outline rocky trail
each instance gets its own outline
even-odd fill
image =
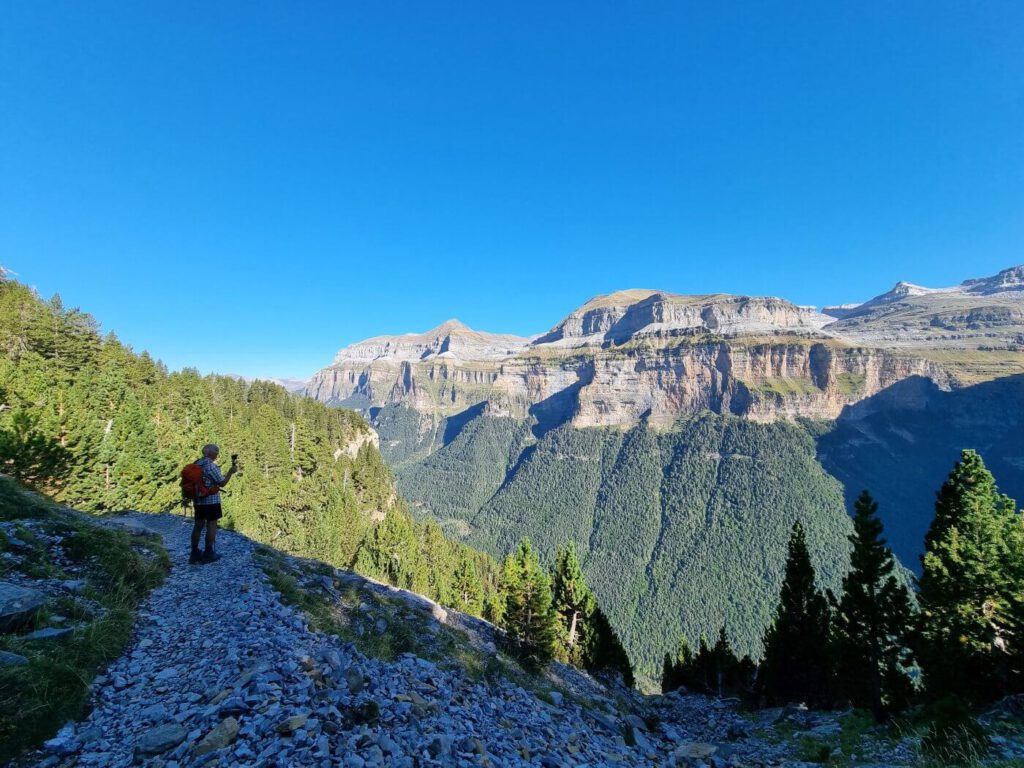
[[[456,664],[440,664],[407,651],[390,660],[371,658],[340,638],[310,630],[305,615],[283,602],[254,556],[258,546],[240,534],[220,532],[221,561],[206,565],[187,565],[189,521],[174,516],[126,515],[116,522],[159,533],[174,562],[170,575],[143,603],[128,651],[93,682],[92,711],[82,722],[68,724],[30,762],[42,766],[251,766],[629,766],[656,765],[729,766],[801,765],[786,758],[789,750],[752,735],[758,724],[738,714],[730,704],[699,696],[644,697],[632,691],[606,689],[588,677],[567,670],[545,691],[529,690],[506,676],[478,676]],[[369,601],[373,592],[402,592],[340,571],[335,576],[357,582]],[[443,609],[427,615],[420,632],[428,639],[438,632],[439,619],[452,624]],[[486,638],[479,645],[490,655],[496,652]],[[403,592],[414,602],[430,602]],[[379,618],[374,630],[388,626]]]

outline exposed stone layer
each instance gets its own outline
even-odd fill
[[[397,403],[434,415],[452,415],[483,402],[492,413],[522,417],[543,411],[546,418],[580,426],[632,426],[645,417],[658,426],[704,410],[736,414],[763,421],[801,417],[835,418],[844,408],[911,376],[927,377],[943,388],[1024,371],[1024,270],[1018,267],[948,289],[930,289],[905,283],[866,303],[827,309],[831,316],[777,298],[724,295],[683,296],[651,290],[631,290],[595,297],[542,335],[530,338],[476,332],[454,320],[426,333],[374,338],[340,350],[333,364],[312,377],[306,392],[319,400],[365,410]]]

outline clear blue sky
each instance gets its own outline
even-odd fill
[[[602,3],[278,2],[9,2],[0,9],[0,261],[47,297],[56,291],[132,344],[170,364],[251,375],[306,375],[330,361],[338,346],[372,335],[426,329],[452,316],[481,329],[528,334],[545,330],[591,295],[632,287],[780,295],[808,305],[863,300],[901,279],[941,286],[1024,262],[1024,11],[1021,2]],[[216,341],[193,341],[203,320]]]

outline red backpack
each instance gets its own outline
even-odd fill
[[[216,493],[220,490],[218,486],[208,487],[204,485],[204,473],[203,468],[197,463],[192,463],[182,468],[180,481],[182,496],[184,500],[196,500]]]

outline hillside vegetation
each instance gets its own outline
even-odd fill
[[[141,599],[164,579],[169,565],[167,554],[154,536],[130,536],[117,526],[106,526],[25,490],[9,477],[0,476],[0,583],[28,588],[40,597],[40,605],[13,634],[10,626],[0,627],[0,745],[0,762],[12,758],[22,749],[52,735],[65,721],[82,715],[93,676],[120,654],[131,636],[135,609]]]
[[[796,519],[804,523],[814,562],[824,584],[835,587],[846,569],[850,522],[844,510],[843,489],[816,461],[812,429],[785,423],[767,425],[711,414],[679,422],[670,432],[659,434],[643,423],[631,430],[556,428],[532,442],[528,423],[481,414],[466,424],[445,446],[425,459],[397,466],[399,488],[421,514],[440,519],[450,533],[464,533],[470,543],[493,553],[507,552],[521,536],[529,536],[542,558],[550,562],[566,541],[575,543],[586,576],[643,675],[652,680],[665,650],[674,650],[682,634],[716,636],[723,622],[735,647],[742,653],[759,654],[761,636],[777,599],[791,526]],[[388,424],[407,425],[418,416],[409,410],[393,408],[383,411],[377,421],[385,447],[394,437],[382,428]]]
[[[358,566],[366,573],[446,602],[452,597],[452,575],[459,564],[470,568],[481,589],[495,590],[497,563],[441,535],[435,527],[413,522],[395,491],[393,476],[370,439],[370,429],[359,415],[287,393],[280,385],[216,375],[203,377],[193,370],[170,372],[146,353],[137,354],[111,334],[101,337],[96,320],[81,311],[64,307],[58,297],[44,302],[27,287],[6,278],[0,282],[0,464],[3,470],[68,506],[90,512],[133,510],[152,512],[180,509],[179,471],[208,441],[220,444],[226,453],[239,453],[242,470],[226,492],[224,523],[281,550],[314,557],[340,567]]]
[[[406,509],[365,421],[353,412],[331,408],[267,382],[246,383],[228,376],[199,376],[194,370],[172,373],[145,354],[137,354],[110,335],[102,339],[91,316],[64,308],[58,298],[46,303],[15,281],[0,279],[0,461],[9,473],[71,507],[95,513],[129,510],[152,512],[180,510],[179,469],[198,455],[199,446],[211,441],[240,456],[241,472],[226,491],[224,525],[281,550],[356,571],[425,596],[466,613],[486,617],[516,634],[517,617],[505,611],[534,587],[517,578],[513,584],[508,562],[502,569],[493,558],[445,535],[435,520],[415,521]],[[530,619],[540,616],[546,642],[528,638],[542,660],[576,651],[577,635],[585,639],[586,653],[576,653],[575,662],[590,669],[615,669],[631,680],[631,672],[615,633],[595,605],[570,612],[580,631],[563,639],[558,630],[560,621],[549,590],[545,601],[531,603]],[[554,576],[532,562],[531,578],[545,583]]]

